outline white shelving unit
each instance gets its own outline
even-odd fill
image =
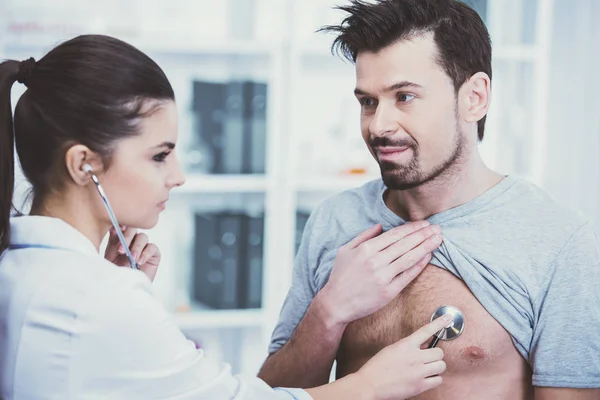
[[[324,25],[339,22],[340,15],[330,8],[343,0],[253,0],[255,13],[243,17],[254,18],[258,38],[206,37],[179,32],[175,39],[163,33],[152,34],[150,21],[144,22],[145,36],[122,37],[150,55],[163,67],[175,88],[180,114],[180,154],[185,160],[186,147],[194,140],[193,123],[190,114],[192,78],[221,80],[236,77],[250,77],[268,82],[266,175],[210,175],[189,171],[186,186],[173,191],[169,207],[156,228],[149,232],[151,239],[161,247],[164,259],[155,283],[157,293],[179,326],[192,337],[211,331],[221,339],[222,354],[235,343],[245,358],[232,361],[234,372],[256,373],[266,353],[267,343],[290,285],[296,234],[296,210],[311,208],[327,196],[360,185],[378,176],[378,171],[360,137],[358,106],[353,98],[354,66],[331,55],[329,47],[332,38],[314,31]],[[546,116],[549,42],[553,0],[488,0],[486,18],[494,45],[493,101],[481,150],[488,163],[499,170],[525,176],[539,184],[542,175]],[[258,310],[214,310],[198,309],[187,304],[193,245],[192,212],[198,210],[239,209],[249,207],[265,213],[264,242],[263,307]],[[9,31],[10,7],[16,7],[16,0],[0,0],[0,56],[19,59],[41,56],[63,37]],[[204,2],[177,0],[196,12],[197,25],[205,23],[201,9]],[[242,4],[239,0],[227,0],[229,11],[220,11],[221,15],[236,16],[230,12]],[[142,10],[147,2],[128,0],[132,9]],[[154,10],[162,10],[162,0],[151,0]],[[32,9],[43,0],[27,0]],[[92,28],[88,31],[112,34],[107,30]],[[13,92],[15,97],[23,93],[20,87]],[[75,8],[72,0],[61,0]],[[525,27],[536,26],[532,34]],[[351,175],[350,170],[366,172]],[[130,17],[132,26],[139,22]],[[224,332],[239,332],[232,336]]]
[[[186,178],[186,182],[184,186],[173,190],[173,194],[188,193],[235,193],[258,192],[266,192],[269,181],[264,175],[226,175],[222,176],[218,175],[202,174],[189,174]]]

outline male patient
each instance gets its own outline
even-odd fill
[[[342,8],[348,15],[341,25],[324,28],[339,34],[333,45],[356,65],[356,97],[361,106],[361,131],[367,147],[380,166],[382,178],[330,198],[314,210],[306,227],[294,270],[293,282],[272,338],[270,354],[259,375],[272,385],[309,387],[327,382],[334,359],[338,377],[353,373],[382,348],[406,336],[428,322],[437,307],[450,304],[463,311],[466,330],[454,340],[438,342],[444,351],[447,368],[442,386],[422,394],[418,399],[600,399],[600,248],[595,231],[585,218],[559,205],[541,189],[516,177],[500,175],[485,166],[478,152],[478,142],[483,139],[486,114],[490,105],[491,75],[491,46],[488,33],[479,15],[463,3],[451,0],[382,0],[366,2],[356,0]]]

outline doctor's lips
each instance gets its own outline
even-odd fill
[[[167,199],[162,202],[158,204],[158,207],[162,210],[164,210],[166,207],[166,203],[167,203],[169,199]]]

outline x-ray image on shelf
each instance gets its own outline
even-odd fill
[[[193,296],[196,300],[206,306],[216,309],[237,309],[260,308],[262,304],[263,252],[263,240],[264,216],[251,216],[244,213],[223,212],[221,213],[199,213],[195,215],[195,261],[193,271]]]
[[[266,128],[267,84],[253,81],[231,81],[226,83],[202,81],[193,81],[193,98],[194,138],[195,144],[188,155],[188,166],[191,170],[208,174],[265,174],[266,151]]]

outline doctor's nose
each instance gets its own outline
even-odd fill
[[[185,183],[186,179],[180,163],[177,157],[174,161],[173,169],[168,179],[167,183],[167,187],[170,189],[181,186]]]

